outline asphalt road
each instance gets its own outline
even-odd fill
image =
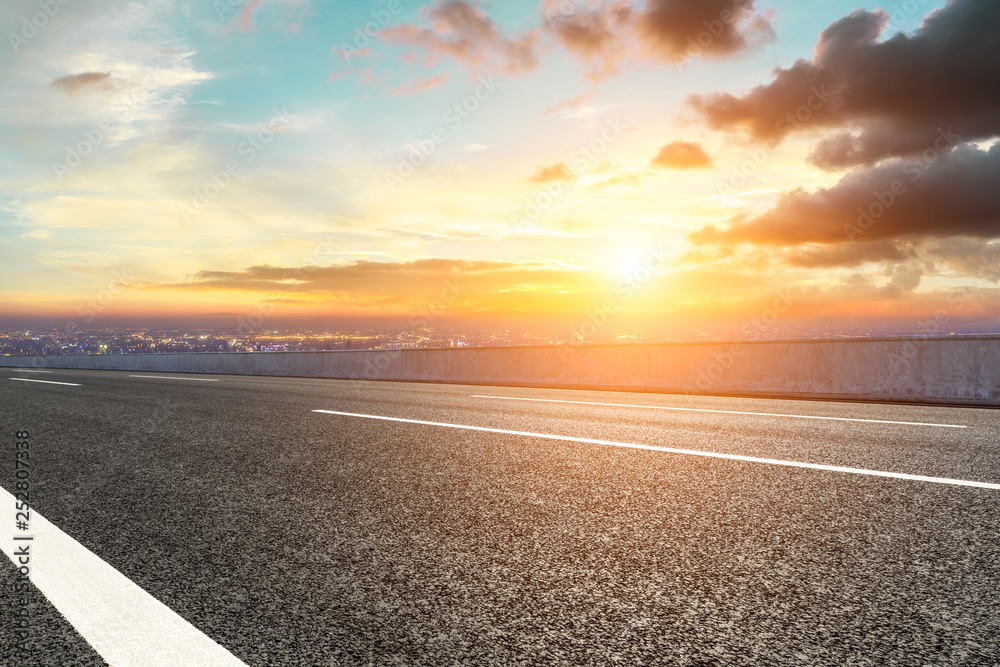
[[[533,665],[537,664],[802,665],[998,665],[1000,655],[1000,490],[504,433],[516,431],[989,483],[1000,483],[1000,411],[980,409],[234,376],[133,377],[125,372],[59,371],[30,375],[0,368],[1,486],[13,493],[14,432],[28,430],[32,440],[32,508],[248,665]],[[105,663],[66,619],[35,590],[29,651],[16,652],[12,636],[14,566],[0,558],[1,664],[88,665]],[[0,514],[0,531],[13,532],[13,508]],[[413,421],[393,421],[313,411],[317,409]],[[8,378],[74,383],[78,386],[25,382]],[[415,422],[476,426],[471,430]]]

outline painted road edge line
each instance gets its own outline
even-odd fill
[[[155,379],[176,380],[197,381],[218,382],[218,379],[196,378],[177,377],[165,376],[136,375],[129,375],[128,377],[136,378]]]
[[[743,411],[734,411],[715,409],[705,409],[665,406],[580,401],[489,395],[473,395],[470,397],[510,400],[559,403],[653,409],[676,411],[698,412],[763,416],[842,421],[909,425],[952,428],[968,428],[967,425],[913,422],[855,418],[774,413],[767,413]]]
[[[8,534],[0,538],[4,553],[19,567],[17,551],[28,547],[30,580],[103,659],[112,667],[241,666],[247,666],[225,649],[35,511],[31,509],[30,534],[16,536],[30,539],[15,540]],[[0,505],[14,507],[15,497],[0,487]]]
[[[313,410],[312,412],[389,421],[444,427],[563,441],[612,446],[739,461],[836,472],[856,474],[979,488],[1000,490],[1000,484],[873,470],[739,455],[683,449],[596,439],[474,426],[427,421],[357,413],[326,410]]]
[[[69,386],[83,386],[77,383],[72,383],[51,381],[39,380],[23,378],[7,378],[14,381],[50,384]]]

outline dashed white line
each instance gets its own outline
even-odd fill
[[[41,383],[58,385],[71,386],[83,386],[77,383],[72,383],[51,381],[39,380],[23,378],[9,378],[10,380],[15,381],[37,383]]]
[[[52,373],[53,371],[48,370],[20,369],[10,369],[14,372],[25,373]]]
[[[138,378],[153,379],[176,380],[195,381],[216,382],[220,381],[217,379],[195,378],[164,376],[136,375],[130,375],[127,377]]]
[[[623,442],[540,433],[410,419],[367,414],[325,410],[312,410],[319,413],[434,426],[563,441],[602,445],[739,461],[836,472],[856,474],[988,489],[1000,490],[1000,484],[864,469],[730,454],[674,448]]]
[[[239,659],[75,540],[32,509],[30,521],[30,539],[14,540],[6,530],[0,540],[4,553],[19,567],[25,564],[17,562],[26,556],[19,549],[28,548],[27,564],[30,580],[106,662],[114,667],[235,666],[246,666]],[[0,506],[15,507],[15,497],[0,487]]]
[[[471,395],[476,398],[573,404],[651,409],[677,411],[712,413],[765,416],[804,419],[893,424],[951,428],[969,428],[965,425],[896,421],[872,419],[838,417],[740,411],[735,411],[715,409],[705,409],[665,406],[578,401],[489,395]]]

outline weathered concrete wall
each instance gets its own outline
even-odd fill
[[[42,357],[0,357],[0,366],[30,368],[69,368],[156,372],[287,376],[504,385],[805,398],[822,398],[1000,406],[1000,337],[953,337],[932,339],[867,339],[733,343],[362,351],[262,353],[212,353]]]
[[[990,405],[1000,406],[1000,338],[900,339],[776,342],[722,345],[652,346],[646,390],[653,391],[788,396],[799,397]]]

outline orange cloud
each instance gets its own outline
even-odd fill
[[[496,24],[479,8],[472,4],[459,0],[436,3],[428,12],[433,28],[422,28],[410,23],[387,29],[381,35],[388,41],[417,47],[424,50],[429,64],[434,64],[443,57],[450,57],[471,67],[484,67],[490,70],[512,73],[534,70],[538,63],[537,51],[538,35],[535,30],[515,38],[505,37],[497,28]]]
[[[540,183],[544,183],[558,180],[566,182],[576,179],[576,174],[570,170],[566,163],[561,161],[552,165],[544,167],[539,167],[534,175],[529,178],[529,182]]]
[[[267,0],[250,0],[242,6],[238,15],[227,26],[227,30],[238,29],[240,33],[245,33],[254,29],[254,24],[253,17],[260,8]]]
[[[400,85],[391,92],[392,95],[398,96],[415,94],[422,91],[438,87],[449,81],[451,77],[450,73],[446,71],[439,76],[426,78]]]
[[[242,33],[246,33],[255,30],[255,16],[263,6],[276,0],[248,0],[240,9],[239,14],[226,25],[225,31],[237,30]],[[289,32],[296,33],[301,31],[302,20],[309,11],[308,5],[297,15],[291,15],[295,18],[289,18]],[[287,4],[291,1],[294,6],[290,8],[293,12],[304,6],[307,0],[278,0]]]
[[[453,285],[459,296],[453,308],[456,313],[572,311],[592,302],[606,287],[606,279],[598,273],[552,268],[545,265],[439,259],[425,259],[408,262],[381,262],[361,261],[345,265],[291,267],[255,266],[239,271],[201,271],[185,282],[147,286],[146,290],[216,293],[234,292],[255,293],[268,299],[306,300],[326,306],[359,311],[375,308],[388,312],[403,313],[420,306],[448,285]]]
[[[585,6],[567,6],[565,0],[546,0],[543,27],[569,51],[589,66],[588,78],[600,79],[615,73],[624,64],[638,60],[657,60],[676,63],[705,55],[715,57],[726,56],[773,39],[775,34],[767,18],[754,12],[754,0],[651,0],[638,11],[629,0],[622,0],[592,8]]]
[[[387,69],[380,72],[376,73],[373,66],[370,65],[362,69],[359,73],[359,83],[362,85],[369,85],[376,86],[381,84],[388,80],[391,76],[391,72]]]
[[[711,158],[698,143],[677,140],[662,146],[656,157],[652,159],[651,164],[656,167],[677,169],[710,168],[714,165]]]
[[[754,0],[701,0],[697,3],[686,0],[651,0],[638,21],[639,33],[653,52],[670,61],[678,62],[705,54],[712,56],[726,56],[773,39],[775,34],[766,17],[754,13]]]
[[[637,187],[641,184],[641,180],[638,174],[630,172],[618,175],[597,183],[589,187],[588,190],[595,190],[604,189],[621,185],[625,185],[633,187]]]
[[[563,0],[550,0],[547,4],[544,26],[567,49],[589,65],[588,78],[598,80],[616,72],[619,65],[629,55],[629,41],[635,14],[628,0],[623,0],[598,9],[590,10],[580,7],[569,13],[559,11]]]
[[[642,9],[636,9],[632,0],[618,0],[610,3],[570,2],[566,0],[546,0],[543,6],[542,26],[517,36],[504,36],[486,13],[473,3],[462,0],[439,0],[425,13],[432,27],[422,27],[409,23],[384,30],[383,37],[392,42],[413,46],[423,50],[430,66],[446,56],[469,67],[514,74],[532,71],[538,66],[540,52],[546,47],[545,39],[553,40],[588,66],[587,78],[598,80],[616,73],[622,65],[641,60],[679,62],[704,55],[716,57],[728,55],[773,39],[774,33],[767,18],[754,12],[754,0],[649,0]],[[412,60],[412,53],[402,57]]]

